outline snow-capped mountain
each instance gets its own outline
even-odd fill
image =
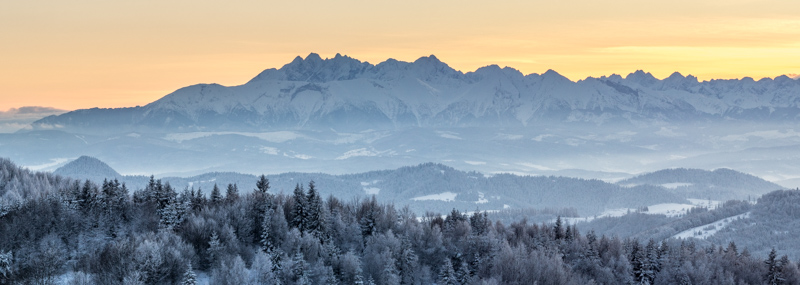
[[[553,123],[576,122],[595,124],[609,124],[617,122],[660,122],[706,120],[747,120],[792,121],[800,118],[800,81],[783,76],[772,79],[713,80],[700,82],[693,76],[684,76],[677,72],[662,80],[640,70],[623,77],[618,75],[580,80],[574,83],[551,69],[542,74],[524,75],[515,69],[493,65],[465,73],[455,70],[432,55],[412,62],[404,62],[391,59],[375,65],[337,54],[334,58],[324,59],[313,53],[304,58],[298,57],[279,69],[266,69],[244,85],[228,87],[216,84],[201,84],[185,87],[143,107],[111,109],[85,109],[45,118],[34,123],[34,128],[60,127],[68,130],[88,132],[97,131],[165,130],[172,131],[221,130],[330,129],[345,130],[388,129],[407,126],[430,127],[484,126],[525,127],[541,122]]]

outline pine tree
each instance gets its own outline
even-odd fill
[[[4,281],[10,280],[13,272],[13,253],[10,251],[4,253],[0,252],[0,284],[6,284]]]
[[[309,187],[308,192],[306,198],[306,204],[307,208],[306,213],[307,219],[307,223],[306,227],[307,231],[318,237],[321,237],[321,233],[323,229],[322,213],[323,203],[316,189],[314,181],[309,181]]]
[[[198,188],[198,189],[195,193],[192,200],[192,209],[196,211],[201,210],[205,205],[207,202],[205,195],[202,190],[202,188]]]
[[[472,274],[466,261],[462,260],[461,265],[460,265],[458,270],[456,273],[458,284],[471,284],[472,282]]]
[[[256,184],[256,191],[261,193],[266,195],[270,187],[269,180],[262,174]]]
[[[563,224],[560,216],[558,216],[554,227],[555,239],[558,240],[562,239],[564,237],[564,233]]]
[[[767,266],[768,273],[765,277],[766,284],[772,285],[776,285],[783,284],[785,280],[781,271],[781,267],[780,261],[777,260],[777,251],[773,248],[769,254],[767,260],[764,261]]]
[[[470,218],[470,225],[472,228],[472,233],[476,235],[483,235],[487,231],[489,227],[491,222],[488,218],[488,214],[485,210],[483,213],[476,211]]]
[[[271,226],[273,210],[272,208],[266,210],[262,222],[260,240],[262,250],[266,253],[271,253],[274,249],[274,245],[272,239],[271,233],[272,229]]]
[[[291,227],[296,228],[302,233],[306,230],[307,222],[307,208],[306,197],[303,189],[301,185],[297,183],[294,193],[294,205],[292,210],[292,214]]]
[[[212,232],[209,242],[209,247],[207,251],[208,253],[208,261],[210,266],[213,266],[214,263],[216,263],[223,248],[216,232]]]
[[[295,284],[300,284],[304,285],[306,284],[310,284],[308,273],[309,266],[305,259],[303,255],[300,251],[296,251],[298,252],[293,256],[292,261],[292,266],[291,270]]]
[[[439,279],[439,284],[444,285],[456,285],[458,281],[452,264],[449,258],[445,258],[444,264],[442,266],[440,270]]]
[[[404,236],[401,242],[402,250],[398,259],[398,268],[401,279],[401,284],[416,284],[415,280],[417,279],[417,275],[416,266],[418,265],[419,257],[415,254],[410,241],[407,236]]]
[[[219,187],[215,184],[210,195],[210,203],[215,206],[219,205],[223,200],[222,194],[221,193]]]
[[[196,285],[197,283],[197,277],[192,267],[191,263],[190,263],[187,268],[183,276],[182,283],[180,284],[185,285]]]
[[[225,199],[228,204],[232,204],[238,200],[239,199],[238,186],[235,184],[228,184],[226,191],[226,195]]]
[[[97,190],[88,178],[81,189],[77,199],[78,204],[78,208],[85,213],[91,210],[96,201],[97,194]]]

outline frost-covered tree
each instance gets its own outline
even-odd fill
[[[228,184],[227,188],[226,189],[226,195],[225,199],[227,203],[232,204],[237,201],[238,201],[239,197],[238,186],[235,184]]]
[[[446,258],[440,268],[439,277],[439,282],[436,284],[447,285],[454,285],[458,284],[458,282],[455,271],[453,267],[452,263],[449,258]]]
[[[219,268],[213,270],[211,284],[232,285],[236,285],[247,284],[249,273],[244,262],[241,257],[237,255],[230,261],[223,261]]]
[[[302,233],[307,229],[308,221],[307,205],[306,196],[303,187],[299,184],[297,184],[294,191],[293,195],[294,201],[294,205],[292,209],[292,214],[291,227],[296,228]]]
[[[309,186],[308,192],[306,196],[306,220],[307,218],[306,230],[316,236],[321,237],[322,232],[324,232],[323,225],[324,227],[323,212],[323,202],[316,188],[314,181],[310,181]]]
[[[8,280],[10,280],[13,273],[12,269],[13,261],[13,254],[10,250],[6,252],[0,252],[0,284],[6,284]]]
[[[189,263],[183,277],[181,284],[184,285],[196,285],[197,283],[197,278],[196,274],[193,269],[191,263]]]
[[[263,194],[267,194],[270,187],[270,184],[268,179],[262,174],[256,184],[256,192],[262,193]]]
[[[273,230],[271,226],[272,224],[272,217],[274,210],[270,208],[265,211],[262,221],[260,239],[261,250],[266,253],[272,253],[275,247],[272,234],[271,234]]]
[[[259,252],[255,254],[250,270],[249,274],[249,284],[281,284],[281,282],[277,275],[275,271],[275,267],[269,254],[263,252]]]
[[[210,203],[215,206],[220,204],[223,200],[222,194],[221,193],[219,187],[215,184],[210,195]]]
[[[773,248],[770,252],[767,259],[765,262],[767,269],[767,274],[764,279],[765,283],[771,285],[778,285],[784,283],[785,279],[781,271],[782,266],[781,261],[777,259],[777,251]]]
[[[223,247],[219,238],[217,232],[212,232],[208,244],[208,262],[212,267],[218,260],[222,251]]]

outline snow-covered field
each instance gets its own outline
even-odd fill
[[[435,200],[448,202],[451,201],[455,201],[455,197],[459,194],[451,192],[447,191],[449,192],[445,192],[437,194],[428,195],[417,197],[412,198],[411,200],[416,201],[426,201]]]
[[[672,237],[675,238],[690,238],[705,239],[714,234],[720,230],[725,227],[733,221],[740,219],[749,218],[750,212],[722,219],[711,223],[686,230],[677,234]]]
[[[651,214],[662,214],[670,217],[674,217],[686,214],[689,209],[696,207],[704,207],[712,209],[718,206],[722,201],[698,199],[686,199],[692,204],[665,203],[652,205],[647,207],[647,211],[643,211],[640,213]],[[580,222],[588,222],[596,218],[609,217],[617,217],[622,216],[628,213],[637,211],[637,209],[627,208],[619,208],[615,209],[610,209],[603,212],[600,215],[588,217],[562,218],[566,223],[572,224]]]

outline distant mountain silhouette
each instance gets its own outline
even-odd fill
[[[304,58],[298,57],[279,69],[266,69],[244,85],[227,87],[217,84],[199,84],[182,88],[143,107],[108,109],[84,109],[42,119],[32,125],[37,129],[61,128],[70,131],[94,132],[157,131],[204,131],[227,130],[246,131],[288,129],[327,129],[348,130],[389,129],[408,126],[427,127],[487,126],[498,127],[526,127],[540,123],[577,123],[600,124],[650,122],[680,122],[702,120],[792,121],[800,118],[800,81],[784,76],[754,80],[748,77],[742,79],[701,81],[692,75],[685,76],[677,72],[662,80],[640,70],[623,77],[619,75],[592,77],[574,82],[552,70],[543,73],[525,75],[513,68],[490,65],[468,73],[455,70],[434,56],[422,57],[413,62],[404,62],[391,59],[375,65],[337,54],[334,58],[324,59],[313,53]]]
[[[88,179],[100,183],[105,179],[119,179],[124,177],[103,161],[89,156],[82,156],[60,167],[53,172],[54,174],[83,180]]]

